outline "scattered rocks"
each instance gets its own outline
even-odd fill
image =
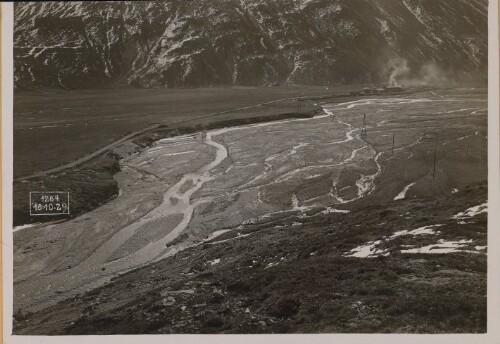
[[[171,297],[173,296],[169,296],[165,298],[162,301],[163,305],[166,306],[170,306],[175,304],[176,302],[175,298]]]

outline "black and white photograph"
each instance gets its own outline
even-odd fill
[[[11,256],[10,279],[3,282],[11,287],[9,336],[49,336],[225,334],[487,334],[491,329],[489,299],[495,292],[488,288],[491,231],[489,191],[499,160],[489,160],[489,142],[499,141],[489,128],[490,105],[488,84],[499,75],[489,74],[489,9],[497,10],[497,0],[170,0],[154,1],[66,1],[16,2],[12,5],[12,112],[2,114],[11,117],[10,132],[12,161],[10,171],[8,211],[4,211],[4,255]]]

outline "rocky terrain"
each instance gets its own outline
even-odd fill
[[[378,82],[391,79],[435,83],[453,80],[484,82],[487,77],[487,0],[481,0],[405,0],[399,1],[377,0],[281,0],[277,1],[249,0],[192,1],[172,0],[168,1],[78,2],[16,3],[14,41],[15,85],[18,89],[52,87],[65,89],[115,87],[193,87],[218,85],[325,84]]]

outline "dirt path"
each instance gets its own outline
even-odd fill
[[[127,141],[136,136],[157,128],[161,125],[155,124],[125,136],[120,139],[109,144],[103,147],[98,150],[70,163],[47,170],[35,173],[31,175],[14,179],[14,181],[19,181],[31,179],[37,177],[45,176],[45,175],[54,173],[77,166],[93,158],[98,156],[103,153]]]

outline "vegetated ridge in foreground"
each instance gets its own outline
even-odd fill
[[[19,335],[36,334],[41,335],[208,333],[333,333],[337,332],[364,333],[469,333],[486,331],[486,255],[484,251],[486,242],[486,213],[475,215],[465,221],[455,219],[450,215],[462,212],[465,205],[471,206],[483,202],[486,194],[485,184],[481,183],[439,198],[413,198],[365,207],[348,214],[317,214],[305,224],[300,214],[270,218],[264,223],[248,224],[235,233],[229,233],[182,251],[161,261],[116,277],[106,285],[34,313],[19,311],[14,318],[14,332]],[[405,248],[422,246],[432,243],[450,243],[460,238],[459,243],[446,254],[406,253]],[[372,249],[369,256],[351,255],[356,249],[374,240],[380,241],[376,250]],[[414,230],[405,234],[400,228],[419,229],[420,235]]]
[[[323,85],[327,84],[381,82],[396,76],[436,84],[457,80],[485,82],[487,75],[487,0],[394,1],[312,0],[306,1],[290,0],[268,1],[259,0],[187,1],[168,1],[114,2],[73,2],[23,3],[15,5],[14,56],[15,66],[15,87],[20,88],[47,87],[65,88],[140,87],[194,87],[216,85],[264,85],[286,83]]]

